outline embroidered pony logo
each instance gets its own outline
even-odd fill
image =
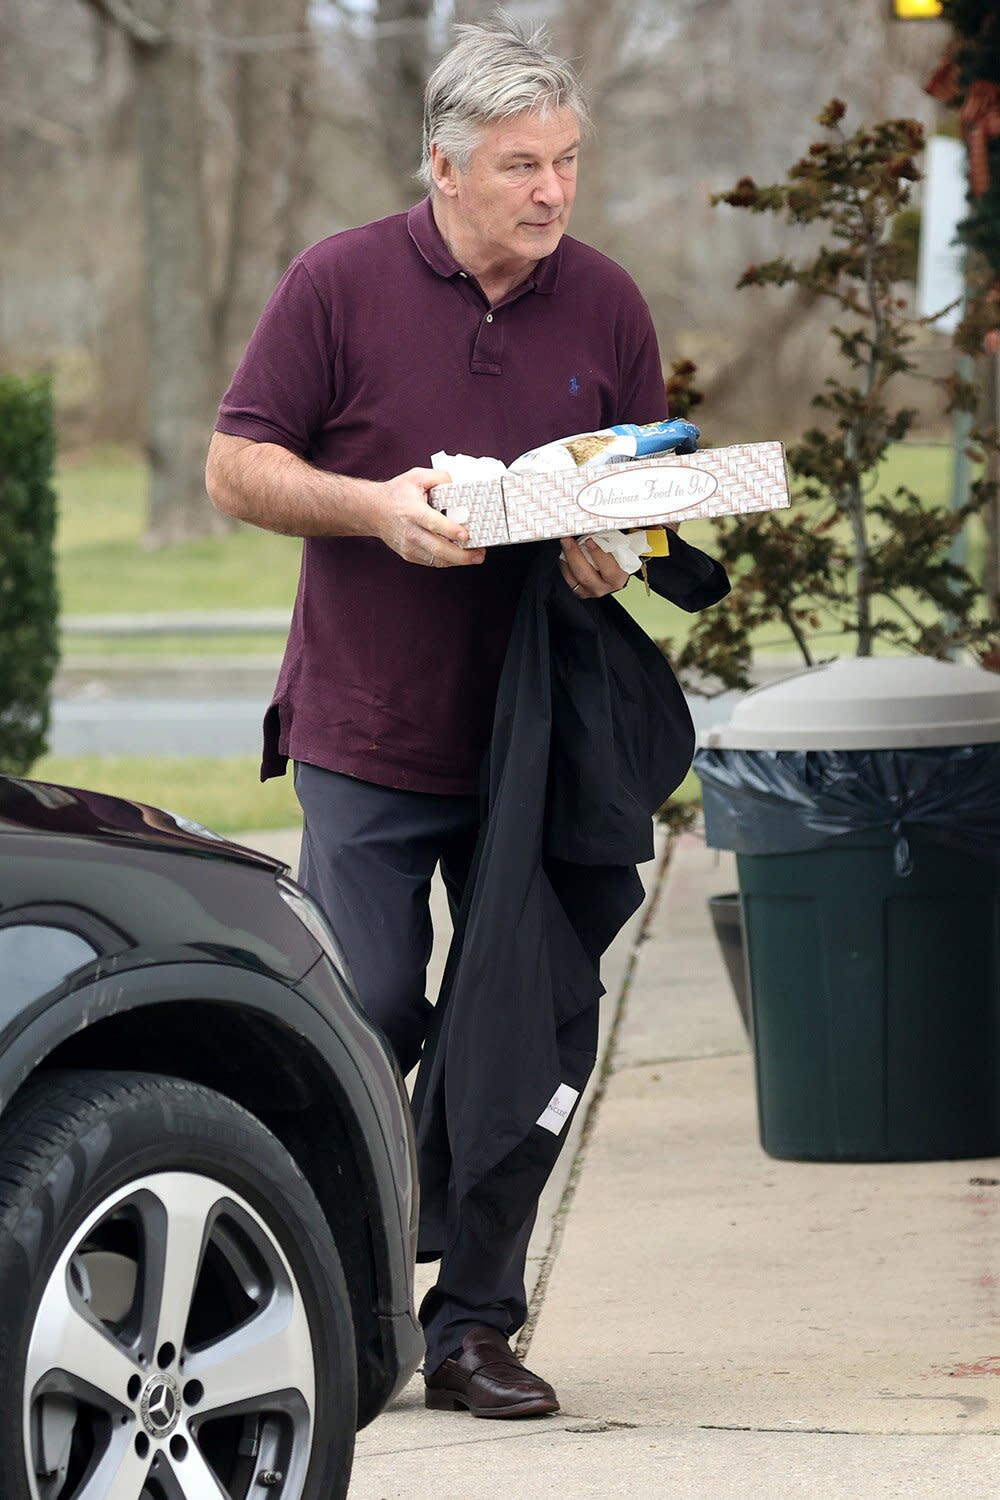
[[[569,385],[570,392],[574,397],[579,395],[581,389],[580,382],[577,376],[575,375],[570,378]]]

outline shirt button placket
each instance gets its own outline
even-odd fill
[[[473,353],[473,368],[478,367],[484,373],[499,374],[501,370],[503,341],[502,323],[493,311],[488,311],[481,319]]]

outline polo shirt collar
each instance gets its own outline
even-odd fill
[[[414,244],[429,267],[439,275],[450,279],[464,270],[450,252],[440,232],[433,214],[430,197],[426,197],[409,210],[407,217],[407,229]],[[537,263],[524,288],[543,294],[553,294],[557,288],[562,245],[561,239],[554,252]]]

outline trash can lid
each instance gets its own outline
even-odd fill
[[[708,728],[701,736],[702,747],[776,750],[906,748],[1000,742],[1000,675],[981,668],[920,657],[845,658],[794,674],[748,693],[734,708],[729,722]]]

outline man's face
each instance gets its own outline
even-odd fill
[[[438,187],[449,200],[449,212],[464,241],[484,260],[499,263],[536,261],[552,253],[566,229],[575,196],[580,135],[579,123],[572,109],[560,108],[543,116],[528,112],[484,127],[481,142],[474,151],[467,172],[459,172],[449,163],[438,161],[444,172]]]

